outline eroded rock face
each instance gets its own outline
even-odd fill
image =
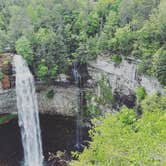
[[[8,90],[1,90],[0,93],[0,114],[9,113],[13,113],[17,112],[16,103],[16,96],[15,91],[14,89],[10,89]]]
[[[42,113],[56,114],[60,114],[68,116],[74,116],[77,110],[77,90],[79,90],[75,87],[60,87],[50,86],[46,89],[43,89],[39,92],[37,93],[38,99],[39,111]],[[48,98],[46,94],[49,90],[51,90],[55,93],[54,94],[52,98]]]
[[[39,112],[45,114],[43,113],[52,114],[59,114],[69,116],[74,116],[77,110],[77,87],[71,87],[73,86],[67,87],[63,87],[53,86],[45,87],[47,86],[39,87],[38,86],[36,87],[37,91],[38,103],[39,108]],[[0,114],[5,113],[17,113],[16,100],[16,96],[15,89],[10,89],[8,90],[4,90],[0,92]],[[52,97],[53,98],[48,98],[47,94],[49,90],[52,90],[54,94]]]
[[[54,114],[58,114],[66,116],[73,116],[76,114],[78,106],[78,88],[73,86],[69,83],[68,76],[64,75],[65,74],[61,74],[57,76],[56,80],[54,80],[58,83],[57,87],[55,83],[52,84],[55,86],[42,86],[37,83],[36,87],[38,100],[38,105],[40,113]],[[11,64],[12,60],[12,55],[8,54],[2,54],[4,55],[0,55],[0,71],[4,73],[4,77],[0,82],[0,114],[9,113],[17,113],[17,106],[15,88],[15,77],[12,68]],[[49,96],[48,98],[48,92],[51,91],[51,97]]]
[[[141,76],[141,80],[140,84],[146,89],[147,93],[151,94],[149,93],[160,92],[162,95],[164,93],[164,89],[163,91],[162,87],[158,81],[158,80],[152,77],[146,76]]]
[[[104,77],[105,78],[108,85],[108,87],[112,88],[112,92],[114,101],[110,104],[102,105],[103,104],[98,104],[99,109],[104,113],[109,112],[113,113],[117,111],[121,108],[121,106],[125,105],[130,108],[134,107],[136,103],[136,95],[135,93],[138,86],[140,86],[144,87],[147,93],[150,94],[155,93],[153,92],[158,92],[162,94],[165,92],[159,82],[155,78],[138,74],[137,65],[138,62],[130,59],[131,60],[123,60],[121,64],[117,65],[108,58],[110,57],[99,57],[97,60],[89,62],[88,68],[88,72],[91,78],[91,79],[87,81],[90,83],[95,90],[95,94],[99,97],[100,97],[101,85],[101,81]],[[92,104],[93,106],[93,101]]]
[[[124,60],[120,65],[116,65],[107,58],[100,57],[95,61],[89,62],[88,69],[88,73],[91,79],[87,79],[85,85],[86,87],[95,89],[96,96],[100,95],[100,88],[98,88],[98,80],[101,80],[102,74],[106,76],[112,89],[115,94],[115,92],[119,95],[116,95],[117,99],[123,103],[128,105],[132,107],[134,102],[134,98],[132,97],[135,91],[138,86],[143,86],[148,94],[155,92],[165,93],[164,92],[159,82],[155,78],[146,76],[141,76],[137,74],[137,66],[135,62]],[[59,114],[69,116],[75,116],[78,106],[78,88],[74,86],[64,84],[64,86],[42,86],[37,84],[36,87],[38,99],[39,109],[41,113],[55,114]],[[8,113],[17,112],[16,101],[15,89],[10,89],[4,90],[0,82],[0,114],[4,113]],[[60,84],[63,80],[66,84],[66,78],[63,74],[60,79]],[[48,91],[52,91],[54,95],[51,98],[47,96]],[[110,109],[109,107],[108,106],[108,111],[105,111],[109,113]],[[122,93],[126,97],[125,101]]]
[[[119,91],[124,94],[126,95],[130,94],[130,91],[135,91],[138,86],[143,86],[148,94],[150,94],[154,92],[157,92],[164,93],[163,89],[159,82],[155,78],[143,75],[141,76],[137,74],[137,67],[136,62],[132,61],[133,62],[126,61],[128,60],[123,60],[121,64],[120,65],[116,65],[107,58],[101,57],[100,57],[95,61],[93,61],[89,63],[89,67],[88,68],[89,74],[92,78],[95,81],[100,80],[100,79],[102,75],[106,75],[108,79],[113,90],[114,91]]]

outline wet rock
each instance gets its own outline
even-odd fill
[[[49,153],[49,157],[47,166],[69,166],[69,163],[70,159],[68,155],[64,152],[62,152],[58,151],[56,155],[52,153]]]
[[[115,102],[114,102],[113,106],[115,109],[119,109],[117,108],[120,107],[124,105],[128,107],[129,108],[133,108],[135,105],[136,101],[136,97],[134,93],[130,92],[130,94],[126,94],[125,96],[125,94],[118,91],[115,91],[114,94],[114,98]]]

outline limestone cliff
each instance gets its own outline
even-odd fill
[[[87,68],[88,74],[90,79],[85,83],[89,88],[95,89],[97,96],[100,92],[100,88],[98,86],[98,82],[104,74],[106,76],[112,89],[115,94],[120,93],[116,97],[118,98],[117,101],[121,101],[128,104],[133,103],[134,101],[132,96],[138,86],[143,86],[148,94],[155,92],[164,93],[163,89],[159,82],[155,78],[143,75],[138,74],[137,66],[137,62],[134,60],[123,60],[121,64],[117,65],[109,60],[109,58],[105,57],[100,57],[96,60],[88,63]],[[36,85],[38,100],[40,113],[56,114],[60,114],[68,116],[74,116],[77,110],[78,106],[78,87],[69,85],[65,86],[64,87],[62,83],[61,86],[51,85],[53,86],[46,86]],[[16,97],[14,87],[10,89],[3,89],[0,83],[0,114],[8,113],[17,112],[16,101]],[[47,97],[47,93],[51,90],[54,94],[51,99]],[[120,95],[123,94],[125,97],[125,101],[123,101],[124,97]],[[61,80],[62,81],[65,79]]]
[[[123,60],[121,64],[120,65],[116,65],[115,63],[110,61],[107,57],[99,57],[98,59],[89,63],[89,67],[88,68],[89,74],[92,78],[95,81],[100,79],[103,74],[107,76],[108,79],[113,90],[113,91],[116,90],[120,91],[125,94],[126,94],[130,91],[135,91],[138,86],[143,86],[148,94],[154,93],[155,92],[164,93],[163,89],[158,80],[152,77],[138,74],[137,65],[137,61],[133,60]]]
[[[46,114],[59,114],[69,116],[74,116],[76,112],[77,108],[77,88],[72,86],[66,87],[48,86],[50,87],[44,86],[37,86],[37,93],[39,109],[40,113]],[[15,88],[7,90],[0,91],[0,114],[9,113],[17,113]],[[48,98],[47,95],[47,94],[49,90],[52,90],[54,94],[52,98]]]

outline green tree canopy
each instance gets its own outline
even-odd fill
[[[92,139],[90,146],[85,148],[82,154],[78,155],[78,161],[72,161],[70,165],[73,166],[95,166],[126,165],[132,166],[135,165],[144,165],[149,166],[162,165],[166,164],[165,154],[166,156],[166,148],[165,144],[166,140],[166,129],[165,131],[166,123],[165,124],[166,118],[165,95],[160,97],[154,96],[149,97],[143,101],[142,109],[144,113],[138,118],[134,110],[126,108],[122,108],[121,112],[113,115],[108,114],[107,116],[99,119],[94,120],[94,128],[90,131],[90,135]],[[149,109],[154,109],[150,113]],[[161,107],[161,102],[162,104],[165,107]]]

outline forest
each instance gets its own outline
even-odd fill
[[[137,61],[138,74],[145,75],[157,78],[163,88],[164,93],[147,94],[144,88],[138,87],[136,91],[136,100],[134,108],[123,106],[114,114],[110,113],[103,115],[96,109],[93,113],[91,105],[88,109],[87,115],[92,122],[93,126],[89,131],[90,140],[82,152],[72,152],[72,158],[68,165],[75,166],[160,166],[166,165],[166,87],[166,0],[0,0],[0,53],[11,53],[23,56],[36,79],[47,83],[52,80],[60,73],[67,73],[70,66],[75,62],[84,65],[102,55],[107,55],[111,61],[118,66],[125,60],[129,58]],[[107,104],[113,102],[112,92],[105,88],[102,99],[96,99],[98,104],[102,102]],[[4,73],[0,70],[0,81],[3,77]],[[92,96],[88,95],[90,100]]]
[[[0,48],[1,52],[11,51],[23,55],[37,76],[41,79],[49,79],[53,77],[59,72],[64,71],[69,64],[75,60],[85,63],[89,60],[94,59],[100,54],[108,54],[112,60],[119,64],[123,58],[130,57],[142,60],[139,66],[139,72],[157,77],[162,84],[166,85],[166,72],[165,68],[166,60],[165,44],[166,36],[166,11],[165,13],[166,2],[162,0],[100,0],[96,1],[82,0],[1,0],[0,7]]]

